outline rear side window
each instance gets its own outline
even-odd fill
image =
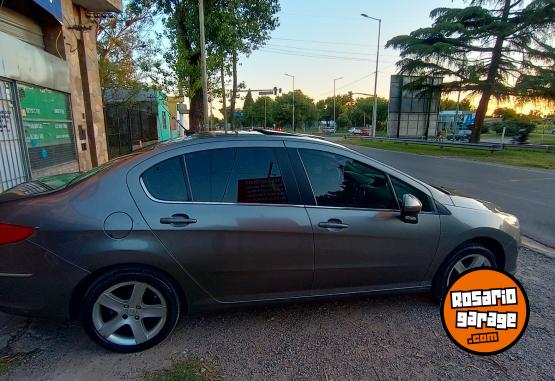
[[[215,149],[190,153],[185,155],[188,177],[191,186],[192,196],[193,200],[197,202],[222,202],[235,160],[236,148],[227,148],[225,149]]]
[[[273,148],[256,147],[258,148],[217,149],[186,154],[186,164],[193,197],[193,201],[243,203],[286,204],[288,201],[281,171]]]
[[[381,209],[397,209],[397,204],[394,198],[385,174],[374,168],[350,158],[322,151],[303,149],[299,151],[318,206],[324,206]]]
[[[425,193],[410,185],[404,182],[393,177],[390,177],[393,186],[400,206],[402,203],[402,199],[404,194],[410,194],[414,196],[419,199],[422,204],[422,211],[429,212],[433,211],[429,197]]]
[[[184,164],[182,156],[177,156],[161,162],[155,165],[144,172],[141,178],[146,188],[152,197],[162,201],[191,201],[186,180]]]

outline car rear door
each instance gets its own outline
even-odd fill
[[[399,173],[393,178],[397,184],[393,187],[385,167],[362,156],[343,149],[309,143],[287,142],[292,163],[297,163],[295,171],[313,227],[315,244],[315,292],[345,292],[372,289],[391,289],[417,286],[423,283],[425,274],[436,252],[440,229],[439,217],[434,211],[432,200],[428,192]],[[406,223],[401,220],[398,199],[402,199],[402,193],[416,193],[425,206],[417,224]],[[400,195],[395,195],[394,187]]]
[[[314,259],[312,229],[306,210],[301,204],[299,193],[283,142],[275,140],[250,142],[233,140],[228,142],[195,144],[188,148],[162,154],[143,163],[131,171],[128,177],[133,196],[150,227],[191,277],[213,297],[221,301],[243,301],[278,298],[309,293],[313,278]]]

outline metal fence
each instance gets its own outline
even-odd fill
[[[158,141],[157,119],[157,115],[154,111],[137,107],[131,108],[121,105],[109,105],[104,108],[108,153],[110,159],[127,154],[141,147],[152,143]]]

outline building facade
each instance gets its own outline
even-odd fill
[[[102,100],[97,59],[95,25],[91,17],[97,12],[119,12],[122,8],[121,0],[2,0],[0,9],[0,192],[33,178],[65,172],[87,170],[108,160]]]

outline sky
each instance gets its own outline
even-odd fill
[[[395,63],[399,60],[398,51],[384,48],[386,43],[392,37],[403,34],[408,34],[415,29],[431,25],[430,11],[438,7],[454,7],[465,6],[462,0],[405,0],[387,1],[365,0],[281,0],[281,10],[278,15],[280,26],[274,30],[266,46],[246,57],[241,57],[241,65],[238,70],[238,80],[245,82],[247,88],[260,89],[277,87],[287,92],[292,90],[292,79],[283,74],[287,73],[295,76],[295,87],[316,100],[322,99],[333,95],[333,78],[344,77],[336,82],[336,93],[341,94],[349,91],[373,94],[378,31],[378,22],[359,15],[365,13],[373,17],[382,19],[378,76],[378,96],[388,97],[390,76],[396,72]]]

